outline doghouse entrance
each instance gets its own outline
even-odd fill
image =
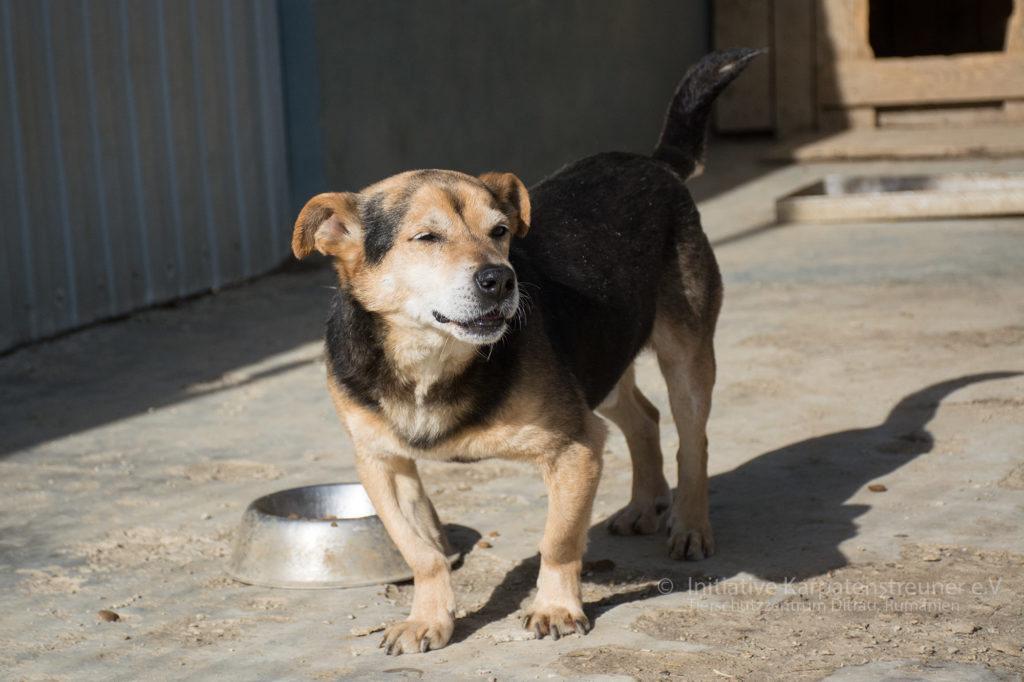
[[[1007,26],[1013,7],[1012,0],[869,0],[869,42],[876,58],[925,56],[1004,51]]]

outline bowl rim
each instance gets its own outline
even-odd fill
[[[353,482],[341,482],[298,486],[265,494],[255,499],[248,504],[244,513],[254,512],[262,516],[275,519],[281,522],[313,522],[328,523],[353,522],[371,518],[380,518],[363,485],[359,481]],[[285,516],[266,511],[261,507],[261,503],[276,497],[299,491],[322,488],[338,488],[341,487],[347,488],[354,487],[362,490],[374,512],[359,516],[353,516],[325,518],[321,517]]]

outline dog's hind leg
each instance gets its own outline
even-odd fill
[[[675,559],[700,560],[714,553],[714,541],[709,518],[707,464],[708,458],[706,424],[710,412],[712,390],[715,379],[715,363],[711,332],[701,333],[684,324],[669,320],[670,315],[659,315],[652,338],[661,370],[667,385],[673,417],[678,431],[679,447],[677,455],[678,481],[669,522],[668,552]]]
[[[621,429],[626,440],[632,464],[632,486],[630,503],[609,518],[608,531],[619,535],[648,534],[656,532],[660,519],[660,514],[670,505],[671,493],[663,472],[663,461],[660,447],[659,412],[635,386],[635,367],[631,364],[619,381],[612,393],[597,409],[598,413],[612,421]]]

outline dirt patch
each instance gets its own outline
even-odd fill
[[[258,611],[265,610],[277,610],[286,608],[288,604],[287,600],[283,598],[253,598],[245,604],[245,608]]]
[[[243,588],[245,584],[223,575],[217,575],[203,579],[199,582],[199,586],[205,589],[216,590],[221,590],[229,588]]]
[[[230,531],[221,531],[206,535],[192,535],[146,527],[137,527],[128,529],[109,532],[101,541],[74,543],[66,552],[74,556],[83,558],[90,571],[101,573],[132,569],[148,564],[162,564],[172,567],[179,567],[198,559],[219,559],[227,556]]]
[[[78,575],[70,575],[68,569],[57,566],[49,566],[42,569],[18,569],[17,573],[29,576],[18,584],[20,589],[28,594],[73,594],[78,592],[82,585],[88,580],[88,576]]]
[[[1007,346],[1020,345],[1024,340],[1024,327],[1013,325],[981,330],[945,332],[947,333],[929,335],[944,344],[956,347],[963,346],[986,347],[995,346]]]
[[[1024,425],[1024,399],[1018,398],[986,398],[964,402],[953,402],[948,404],[949,409],[965,409],[969,415],[980,422],[1005,424]]]
[[[214,645],[227,640],[238,640],[242,635],[241,619],[208,619],[204,614],[197,614],[195,617],[166,623],[148,633],[147,639],[159,645],[171,645],[184,648],[196,648]]]
[[[1024,490],[1024,462],[1014,467],[1004,478],[999,481],[998,485],[1001,487],[1016,490]]]
[[[823,350],[833,350],[841,344],[851,348],[861,345],[893,342],[895,326],[900,326],[890,322],[894,328],[887,328],[883,326],[865,327],[859,323],[836,327],[830,335],[822,335],[809,328],[803,331],[791,327],[785,332],[764,332],[745,336],[736,344],[742,348],[752,347],[759,348],[771,347],[785,352],[805,355]],[[1012,325],[986,329],[949,331],[924,333],[919,336],[918,343],[953,349],[1015,346],[1024,343],[1024,327]],[[880,317],[876,324],[883,325],[887,322]]]
[[[701,602],[684,608],[654,611],[635,620],[631,628],[658,640],[688,643],[694,650],[645,652],[606,647],[573,652],[559,659],[564,669],[575,674],[622,673],[640,680],[664,679],[665,674],[693,679],[756,678],[766,670],[786,670],[789,679],[818,679],[834,669],[881,660],[906,659],[981,664],[1019,673],[1024,672],[1024,556],[955,547],[906,545],[898,562],[848,566],[817,578],[784,584],[729,580],[709,584],[700,591]]]
[[[239,482],[251,480],[275,480],[281,478],[285,472],[280,467],[270,464],[244,460],[227,460],[216,462],[211,462],[190,466],[183,469],[175,469],[174,473],[183,476],[193,483],[205,483],[210,481]]]

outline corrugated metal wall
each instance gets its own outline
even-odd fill
[[[0,265],[0,349],[162,301],[230,283],[269,270],[289,253],[290,221],[277,8],[275,0],[0,0]]]

